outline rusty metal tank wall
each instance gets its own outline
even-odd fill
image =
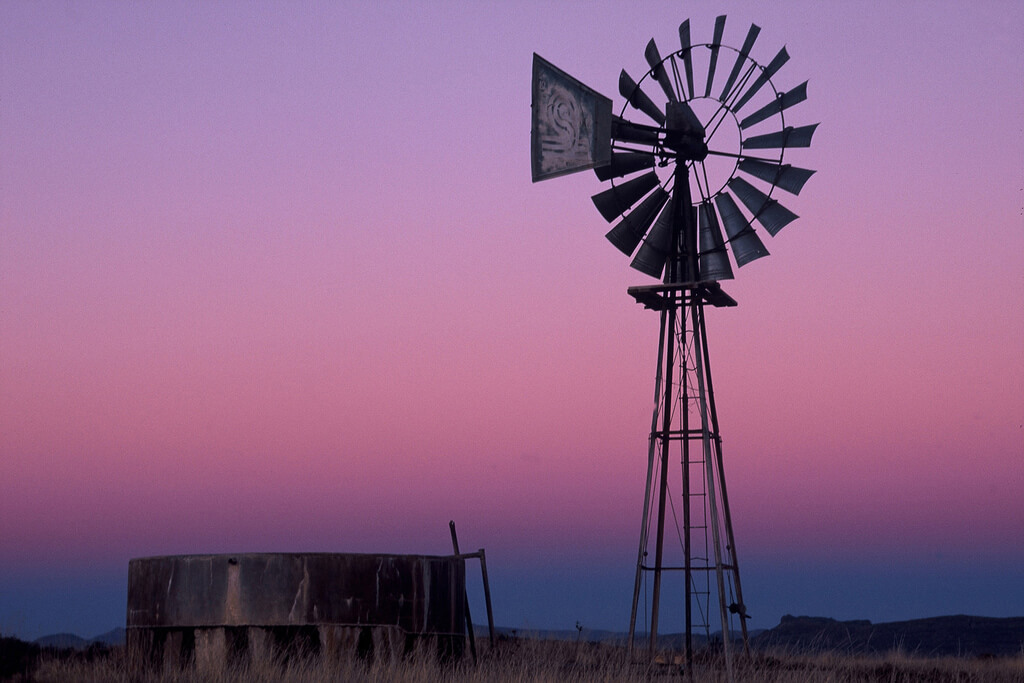
[[[127,645],[131,655],[157,663],[219,663],[238,656],[256,657],[299,651],[337,655],[350,654],[394,656],[421,646],[434,649],[443,657],[461,656],[464,646],[465,604],[465,561],[456,557],[438,556],[307,553],[252,553],[228,555],[188,555],[139,558],[129,561],[127,621]]]

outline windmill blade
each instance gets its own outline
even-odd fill
[[[713,41],[711,47],[709,70],[706,85],[706,89],[704,97],[710,97],[716,68],[719,50],[720,48],[726,20],[726,15],[721,15],[716,18]]]
[[[669,198],[669,193],[659,187],[653,192],[634,210],[626,216],[606,234],[607,239],[617,248],[628,256],[632,254],[651,226],[658,214]]]
[[[739,170],[765,181],[797,196],[806,182],[816,171],[796,167],[786,164],[780,164],[747,158],[740,161],[738,166]],[[613,166],[615,161],[613,154]]]
[[[611,124],[611,136],[615,141],[645,145],[657,145],[659,141],[659,129],[652,127],[643,126],[626,120],[616,116],[613,116]]]
[[[728,184],[729,189],[732,190],[770,235],[775,236],[783,227],[799,217],[787,209],[776,200],[759,190],[742,178],[734,177]]]
[[[774,100],[749,116],[743,119],[739,126],[741,129],[745,129],[768,118],[773,115],[807,99],[807,94],[806,90],[808,82],[805,82],[789,91],[782,94]]]
[[[769,253],[749,223],[743,216],[731,195],[724,191],[715,196],[715,201],[731,245],[738,266],[741,267],[754,260],[769,255]]]
[[[752,137],[742,142],[742,149],[765,149],[809,147],[814,132],[819,123],[797,128],[788,127],[778,132]]]
[[[676,202],[674,198],[666,204],[654,225],[641,245],[639,250],[630,265],[635,269],[656,278],[660,278],[671,249]]]
[[[603,217],[609,222],[613,221],[617,216],[624,214],[626,210],[659,184],[657,174],[653,171],[644,175],[630,180],[617,186],[612,187],[592,197],[593,202]]]
[[[757,25],[752,24],[748,32],[747,36],[725,85],[719,100],[724,103],[727,99],[738,75],[752,48],[761,29]]]
[[[641,110],[660,125],[665,124],[665,114],[659,108],[639,87],[626,71],[622,70],[620,74],[619,83],[619,90],[621,95],[629,101],[630,105],[637,109]]]
[[[610,164],[603,167],[595,168],[595,173],[599,180],[606,181],[616,177],[620,177],[655,166],[656,161],[654,155],[638,152],[613,152]]]
[[[693,74],[691,49],[689,19],[687,19],[680,24],[679,31],[681,49],[680,51],[683,61],[689,99],[693,99],[694,95]]]
[[[715,210],[710,201],[704,201],[699,208],[699,262],[700,280],[714,280],[733,279],[733,273]]]
[[[760,89],[764,84],[768,82],[783,65],[788,61],[789,56],[784,46],[773,60],[769,64],[751,85],[732,109],[734,114],[740,110]]]
[[[659,52],[653,37],[645,48],[645,57],[652,70],[653,75],[660,85],[669,101],[673,102],[678,101],[678,97],[665,69]]]

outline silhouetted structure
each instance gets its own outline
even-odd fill
[[[680,48],[663,58],[653,38],[644,50],[648,70],[637,82],[624,69],[619,76],[619,93],[626,101],[617,117],[612,114],[611,100],[534,54],[531,151],[534,182],[591,168],[611,187],[591,197],[600,214],[613,226],[605,237],[632,260],[631,267],[660,280],[661,284],[628,288],[637,302],[660,313],[659,354],[648,456],[647,479],[628,640],[632,648],[644,578],[653,577],[649,606],[649,651],[652,657],[657,645],[663,578],[669,572],[681,574],[687,664],[692,663],[693,631],[699,626],[709,635],[712,613],[719,614],[725,662],[729,665],[730,615],[738,616],[744,649],[748,648],[746,618],[727,491],[705,324],[704,306],[736,306],[736,302],[722,291],[719,281],[733,278],[730,249],[738,267],[769,254],[753,226],[755,221],[772,236],[797,217],[772,196],[780,189],[796,195],[814,172],[782,162],[787,149],[809,146],[817,124],[795,128],[786,124],[786,111],[806,98],[806,83],[781,93],[771,81],[789,58],[785,47],[765,66],[749,56],[761,28],[752,24],[740,49],[722,44],[727,17],[719,16],[711,43],[691,43],[689,20],[679,26]],[[669,494],[670,464],[678,461],[680,479],[677,499]],[[680,544],[672,561],[665,535],[674,529]],[[719,59],[730,70],[723,83],[715,81]],[[662,107],[644,89],[645,85],[662,96]],[[707,73],[702,84],[694,79],[700,72]],[[644,122],[629,119],[640,113]]]

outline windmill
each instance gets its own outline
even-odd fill
[[[624,69],[619,76],[619,93],[626,101],[615,116],[611,100],[535,54],[533,66],[531,157],[533,182],[589,169],[610,186],[591,198],[604,220],[614,224],[605,237],[632,260],[631,266],[661,283],[630,287],[627,292],[639,303],[660,314],[659,347],[645,493],[629,629],[629,648],[633,647],[642,592],[652,657],[656,647],[664,576],[681,576],[687,667],[692,665],[694,631],[702,627],[710,635],[711,614],[717,613],[722,632],[721,644],[729,671],[732,617],[738,619],[744,650],[748,647],[744,604],[723,465],[722,444],[712,382],[704,309],[737,305],[718,282],[734,278],[729,251],[738,268],[769,254],[758,231],[774,236],[797,216],[778,201],[779,190],[796,196],[814,172],[786,163],[793,149],[809,147],[817,124],[794,127],[786,120],[791,108],[806,99],[807,82],[782,92],[773,80],[790,57],[784,47],[765,65],[750,56],[761,28],[751,24],[739,49],[723,44],[726,16],[717,17],[711,42],[692,42],[689,19],[679,26],[679,48],[663,57],[653,38],[644,51],[647,71],[637,81]],[[668,530],[680,541],[675,563],[665,541]],[[678,468],[679,483],[670,483],[671,468]],[[647,578],[653,585],[647,600]]]

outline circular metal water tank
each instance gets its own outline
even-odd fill
[[[248,553],[229,555],[187,555],[138,558],[129,561],[127,621],[127,645],[130,655],[158,664],[181,664],[194,659],[196,664],[215,667],[240,656],[257,658],[299,651],[332,655],[396,656],[421,646],[434,649],[443,657],[460,657],[464,649],[465,617],[465,563],[461,558],[446,556],[307,553]]]

